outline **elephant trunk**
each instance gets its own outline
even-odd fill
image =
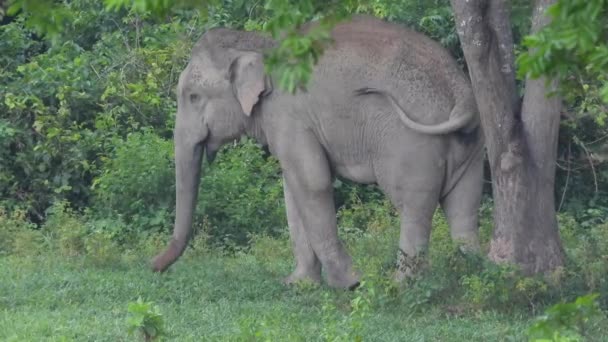
[[[184,251],[191,236],[193,216],[197,198],[201,172],[201,158],[204,145],[200,142],[194,144],[186,141],[178,135],[175,144],[176,178],[176,212],[174,229],[172,238],[166,250],[155,257],[152,263],[153,270],[157,272],[163,272],[181,256]]]

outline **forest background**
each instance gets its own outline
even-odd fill
[[[61,6],[62,30],[53,35],[52,27],[40,22],[33,26],[22,14],[4,16],[0,28],[0,256],[9,267],[13,257],[34,257],[53,253],[64,257],[89,259],[100,265],[115,265],[117,254],[129,255],[129,250],[148,251],[152,256],[168,240],[174,218],[175,189],[172,134],[176,111],[175,88],[179,74],[188,60],[191,47],[207,28],[221,26],[258,31],[277,18],[272,7],[256,1],[224,0],[204,13],[190,9],[179,9],[160,19],[152,14],[131,9],[108,10],[100,1],[72,0]],[[338,178],[334,184],[340,232],[360,259],[369,256],[361,268],[370,270],[369,286],[382,294],[375,305],[390,307],[398,302],[413,311],[438,304],[444,311],[466,313],[495,309],[539,314],[539,308],[590,293],[601,293],[596,302],[601,308],[608,309],[608,113],[601,89],[607,80],[573,73],[574,84],[566,97],[559,138],[556,193],[560,233],[567,255],[566,265],[548,278],[523,276],[510,267],[491,264],[481,255],[474,260],[462,255],[451,245],[441,212],[437,213],[431,251],[433,270],[401,288],[381,281],[389,271],[396,247],[397,215],[391,205],[375,186],[359,186]],[[280,171],[276,160],[247,138],[224,148],[203,176],[195,220],[197,236],[193,248],[230,257],[244,253],[256,255],[269,265],[277,262],[270,251],[274,243],[290,259]],[[409,26],[441,42],[466,69],[449,0],[376,0],[343,9],[350,13],[368,13]],[[531,6],[528,1],[512,1],[513,32],[517,53],[530,28]],[[492,202],[489,176],[487,172],[481,231],[485,251],[490,238]],[[7,296],[0,304],[15,303]],[[448,307],[441,305],[450,297]]]

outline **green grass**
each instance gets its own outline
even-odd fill
[[[4,252],[0,248],[0,341],[136,341],[141,337],[130,335],[129,304],[141,299],[145,302],[154,302],[161,314],[167,334],[163,340],[181,341],[525,341],[527,328],[548,306],[564,299],[572,299],[588,289],[572,287],[583,276],[575,273],[555,285],[518,275],[457,253],[449,238],[449,231],[442,216],[436,214],[429,253],[430,267],[417,280],[399,285],[389,282],[397,249],[398,225],[386,220],[371,220],[367,231],[343,228],[341,235],[352,255],[357,268],[364,273],[364,284],[356,291],[331,290],[325,286],[302,285],[287,287],[280,282],[292,269],[291,245],[287,237],[275,238],[259,235],[251,236],[248,252],[237,249],[220,250],[210,247],[207,234],[199,234],[181,259],[164,274],[155,274],[149,269],[148,258],[162,249],[168,240],[167,236],[153,235],[116,247],[102,232],[91,233],[79,228],[82,224],[68,217],[57,217],[57,227],[48,224],[35,234],[28,227],[18,229],[13,219],[4,222],[6,246]],[[585,331],[589,341],[608,341],[608,319],[605,315],[588,322]],[[484,246],[488,240],[488,226],[485,222],[482,227]],[[590,275],[603,276],[599,271]]]
[[[353,321],[348,318],[350,301],[357,293],[331,290],[325,287],[300,287],[288,288],[280,284],[280,278],[289,271],[291,260],[280,255],[263,258],[243,253],[234,257],[211,253],[202,256],[190,252],[165,275],[152,274],[141,257],[124,257],[122,262],[112,266],[95,266],[83,258],[54,257],[50,255],[26,257],[9,256],[0,258],[0,341],[131,341],[136,338],[127,334],[127,305],[141,296],[145,301],[154,301],[162,312],[169,341],[239,341],[258,332],[272,340],[322,340],[322,335],[334,328],[348,332]],[[414,314],[406,307],[386,305],[372,308],[365,318],[360,332],[364,341],[500,341],[523,340],[523,333],[531,317],[523,314],[502,314],[488,311],[475,314],[453,315],[438,307],[427,307],[423,312]],[[336,307],[335,311],[322,310],[329,303]]]

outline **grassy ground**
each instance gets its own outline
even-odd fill
[[[141,258],[124,257],[120,263],[109,266],[95,265],[83,258],[53,257],[49,255],[30,257],[0,256],[0,341],[131,341],[137,338],[127,334],[127,304],[139,298],[154,301],[162,312],[170,341],[210,341],[269,340],[321,340],[342,334],[346,341],[359,334],[367,341],[502,341],[523,340],[523,332],[531,317],[526,315],[487,312],[475,314],[458,315],[450,314],[439,308],[429,308],[414,314],[406,307],[387,306],[371,308],[360,320],[349,315],[349,302],[358,295],[352,292],[333,291],[324,287],[306,287],[286,288],[280,284],[280,277],[289,271],[291,260],[280,256],[289,249],[283,248],[276,256],[247,254],[231,257],[214,254],[198,255],[191,253],[175,265],[167,275],[157,275],[150,272]],[[259,339],[251,338],[258,333]]]

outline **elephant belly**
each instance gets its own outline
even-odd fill
[[[372,165],[362,164],[352,164],[346,165],[334,164],[334,169],[336,174],[349,180],[357,183],[366,184],[371,184],[376,182],[376,177]]]

